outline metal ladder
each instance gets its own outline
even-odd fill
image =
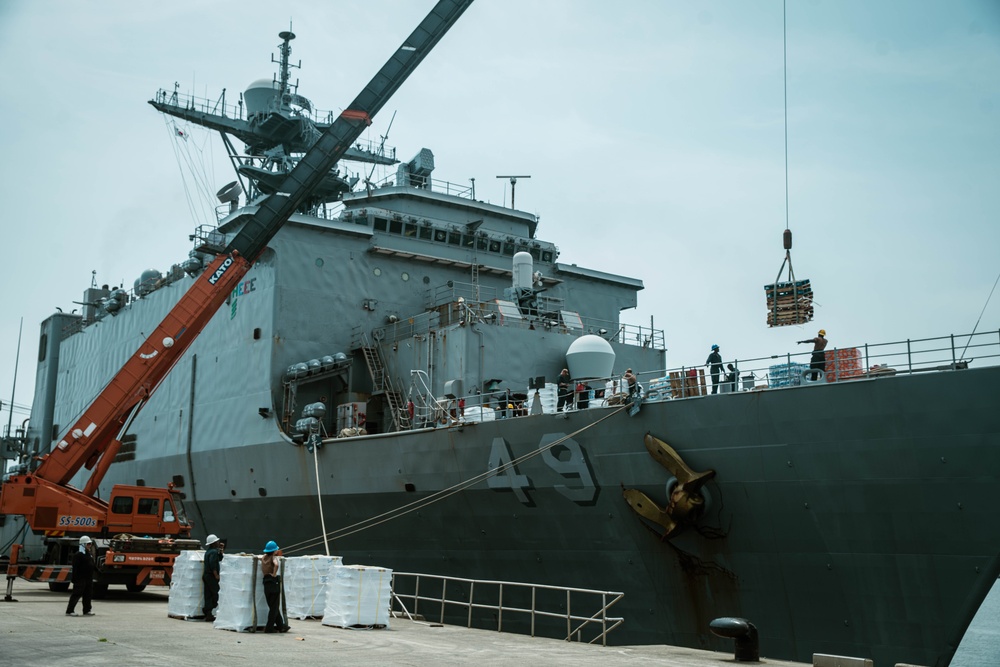
[[[378,344],[371,341],[366,331],[361,333],[361,349],[365,359],[368,370],[373,382],[373,395],[384,395],[392,420],[394,430],[398,431],[410,429],[411,423],[401,395],[397,392],[393,386],[391,378],[385,371],[385,367],[380,353]]]

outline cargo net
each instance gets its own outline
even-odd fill
[[[813,295],[809,279],[795,281],[778,282],[764,287],[766,293],[768,310],[767,321],[768,326],[774,327],[803,324],[813,320],[814,310],[812,301]]]

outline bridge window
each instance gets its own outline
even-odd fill
[[[386,231],[388,224],[388,220],[380,217],[375,217],[373,227],[375,231]]]
[[[401,220],[394,220],[396,219],[390,221],[389,226],[389,232],[397,235],[401,235],[402,233],[403,224]]]
[[[419,228],[419,238],[423,240],[432,240],[433,234],[433,229],[428,226],[424,226]]]

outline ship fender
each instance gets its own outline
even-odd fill
[[[712,620],[710,626],[712,633],[718,636],[728,638],[735,638],[735,651],[734,658],[736,662],[759,662],[759,638],[757,628],[745,618],[723,617]]]
[[[805,368],[801,374],[801,380],[803,384],[807,384],[820,383],[825,381],[825,372],[819,369]],[[814,373],[816,377],[813,377]]]

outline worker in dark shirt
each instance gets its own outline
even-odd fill
[[[557,390],[558,396],[557,411],[562,411],[565,405],[572,405],[572,398],[571,377],[568,370],[564,368],[561,373],[558,379],[558,386]]]
[[[812,354],[810,366],[810,371],[811,379],[815,381],[821,378],[821,374],[825,374],[825,368],[826,364],[825,357],[825,351],[828,341],[825,337],[826,333],[824,329],[820,329],[816,338],[798,341],[798,344],[812,343],[814,347]]]
[[[716,344],[711,345],[711,352],[708,357],[705,365],[710,367],[710,371],[712,379],[712,394],[717,394],[719,389],[720,377],[724,370],[722,358],[720,354],[720,347]]]
[[[214,534],[210,534],[206,539],[206,545],[207,549],[204,557],[203,572],[204,602],[203,612],[205,622],[211,622],[215,620],[214,612],[219,602],[220,578],[220,563],[224,556],[224,544],[221,539]]]
[[[738,371],[732,363],[727,365],[728,372],[725,377],[726,385],[726,389],[723,391],[733,392],[737,391]]]
[[[83,616],[90,616],[95,615],[92,610],[93,578],[96,567],[94,544],[90,536],[82,536],[79,541],[79,551],[74,555],[72,563],[72,583],[73,587],[66,612],[67,616],[78,616],[75,610],[76,605],[82,596],[83,604]]]

